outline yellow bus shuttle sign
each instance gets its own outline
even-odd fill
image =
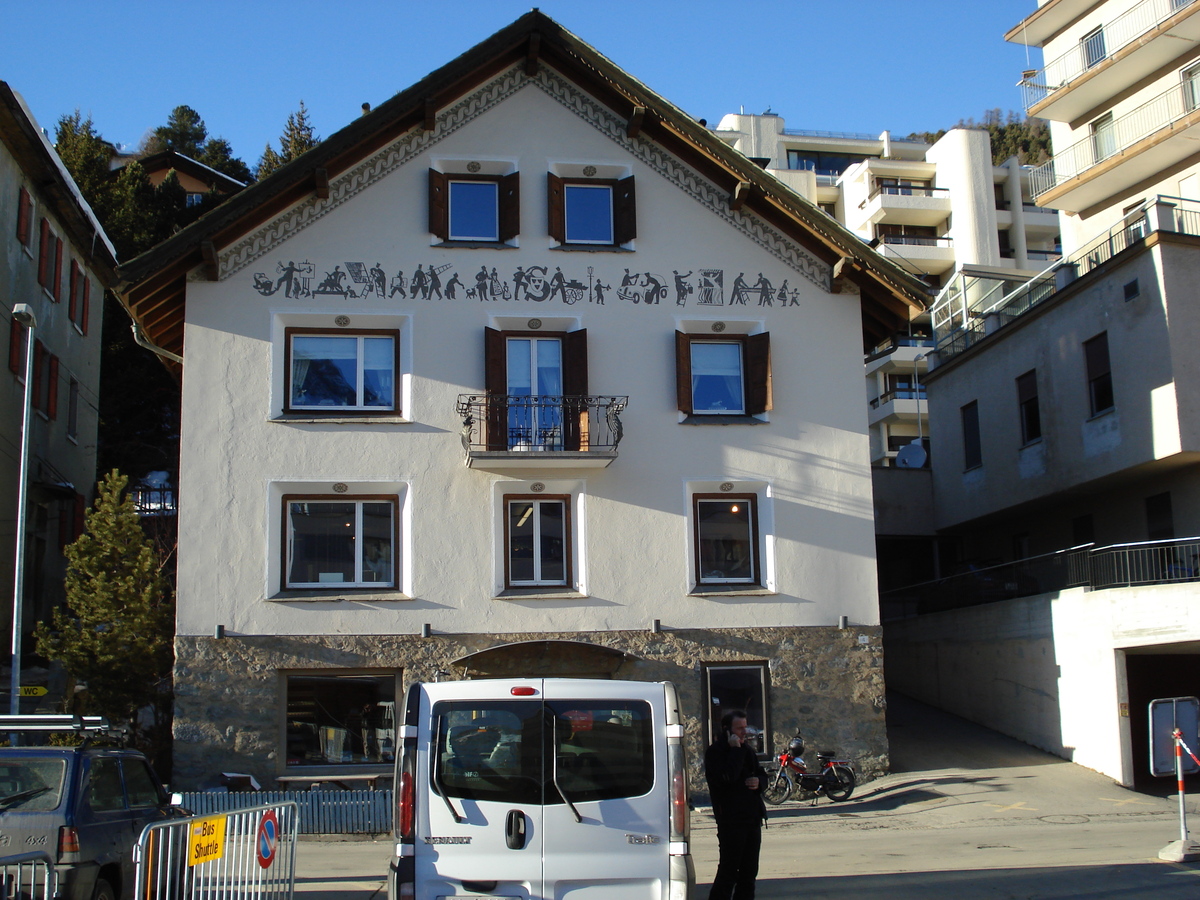
[[[188,841],[188,865],[193,866],[219,859],[224,855],[226,824],[226,816],[216,816],[194,820],[191,826]]]
[[[45,696],[48,692],[48,688],[44,686],[19,686],[19,696],[24,697],[36,697]]]

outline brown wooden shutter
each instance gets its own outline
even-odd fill
[[[565,242],[565,221],[564,192],[562,179],[552,173],[547,173],[547,202],[548,235],[560,244]]]
[[[49,222],[43,217],[40,221],[39,246],[38,279],[39,284],[44,287],[48,286],[49,282],[50,250],[49,240],[50,236]]]
[[[502,332],[491,328],[485,328],[485,388],[487,396],[486,438],[487,450],[503,451],[508,449],[507,434],[507,390],[506,341]]]
[[[27,190],[22,186],[19,193],[19,205],[17,227],[17,238],[20,244],[27,247],[29,245],[32,208],[32,200]]]
[[[569,397],[587,397],[588,390],[587,329],[582,329],[563,334],[563,394]],[[587,421],[589,412],[586,406],[578,402],[565,403],[563,412],[564,434],[564,449],[568,451],[579,451],[582,444],[581,435],[590,432]]]
[[[690,349],[691,339],[689,335],[676,331],[675,335],[677,403],[679,411],[689,415],[693,413],[692,390],[692,379]]]
[[[79,325],[82,333],[85,337],[88,333],[88,328],[90,312],[90,280],[85,275],[83,279],[83,286],[81,308]]]
[[[503,242],[511,240],[518,236],[520,232],[520,207],[519,172],[514,172],[509,175],[502,177],[499,182],[499,240]]]
[[[625,244],[636,238],[636,211],[634,181],[634,177],[630,176],[617,182],[614,188],[613,198],[614,206],[614,243],[619,244]]]
[[[62,239],[56,237],[55,244],[55,252],[53,270],[53,281],[50,287],[51,293],[55,301],[58,302],[61,296],[61,280],[63,249],[63,243]]]
[[[57,418],[59,368],[59,360],[57,356],[51,354],[49,357],[46,412],[49,418],[53,420]]]
[[[429,169],[428,224],[429,232],[446,241],[449,233],[448,220],[448,187],[446,175],[433,169]]]
[[[750,415],[759,414],[773,408],[773,399],[769,332],[747,336],[744,346],[745,357],[744,364],[746,411]]]
[[[25,341],[25,327],[14,318],[10,322],[10,334],[9,369],[15,374],[23,377],[23,353]]]

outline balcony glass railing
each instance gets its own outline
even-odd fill
[[[1096,128],[1091,135],[1056,154],[1046,163],[1034,169],[1031,174],[1031,189],[1034,197],[1040,196],[1058,185],[1082,174],[1089,169],[1149,136],[1169,127],[1178,120],[1200,109],[1200,79],[1191,79],[1173,87],[1119,118],[1111,120]]]
[[[884,244],[895,245],[903,245],[946,248],[952,247],[952,239],[948,237],[942,237],[900,234],[887,234],[879,236],[879,241]]]
[[[928,197],[948,197],[950,192],[947,188],[918,185],[892,184],[883,184],[876,187],[869,196],[867,200],[872,200],[880,195]]]
[[[1081,40],[1068,51],[1046,65],[1043,69],[1026,73],[1021,81],[1025,109],[1031,108],[1053,92],[1069,86],[1071,82],[1143,36],[1183,8],[1192,4],[1196,0],[1145,0]]]

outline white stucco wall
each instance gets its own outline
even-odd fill
[[[861,389],[861,330],[858,297],[830,294],[780,257],[745,216],[705,205],[689,176],[636,154],[531,84],[484,111],[436,132],[428,147],[373,182],[369,165],[357,176],[371,183],[221,281],[188,284],[181,469],[178,633],[209,635],[218,624],[233,634],[371,634],[419,632],[424,622],[441,632],[515,632],[645,628],[657,617],[667,628],[835,624],[841,614],[854,623],[877,624],[870,475]],[[588,329],[589,391],[630,396],[618,458],[606,469],[538,469],[497,474],[464,467],[456,395],[483,392],[483,328],[522,329],[536,316],[546,331]],[[300,600],[280,594],[278,584],[281,495],[304,484],[325,493],[335,481],[349,484],[349,493],[394,493],[401,498],[405,598],[347,593]],[[335,316],[348,315],[352,327],[398,327],[402,336],[401,370],[408,373],[406,423],[314,424],[273,421],[272,397],[282,392],[281,330],[288,324],[332,324]],[[605,304],[457,299],[265,297],[254,291],[254,272],[275,280],[277,263],[312,261],[317,279],[352,260],[410,274],[416,265],[448,265],[442,284],[456,271],[466,289],[482,265],[508,281],[518,266],[561,267],[567,278],[610,284]],[[764,425],[685,426],[675,407],[674,330],[706,332],[719,320],[730,334],[770,331],[775,403]],[[534,481],[574,497],[579,598],[500,600],[500,496],[527,492]],[[502,160],[522,172],[519,249],[434,248],[426,224],[427,169],[441,160]],[[713,489],[726,481],[757,494],[770,593],[719,598],[690,596],[689,489]],[[637,177],[637,235],[633,252],[552,252],[546,235],[545,172],[561,163],[619,167]],[[696,306],[696,292],[677,305],[672,275],[723,269],[724,306]],[[625,269],[664,276],[669,296],[653,307],[622,300],[615,294]],[[793,303],[729,305],[737,273],[751,286],[762,272],[777,291],[786,279]],[[334,176],[334,196],[347,176]]]

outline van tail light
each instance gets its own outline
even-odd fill
[[[411,772],[404,771],[401,775],[399,790],[399,798],[397,810],[398,836],[401,840],[412,841],[414,833],[415,809],[415,792],[414,779]]]
[[[673,738],[668,741],[667,751],[670,789],[670,841],[675,842],[685,842],[689,840],[690,832],[690,817],[689,800],[684,751],[682,740]]]
[[[78,832],[74,827],[63,826],[59,827],[58,847],[58,863],[70,863],[79,862],[80,846]]]

